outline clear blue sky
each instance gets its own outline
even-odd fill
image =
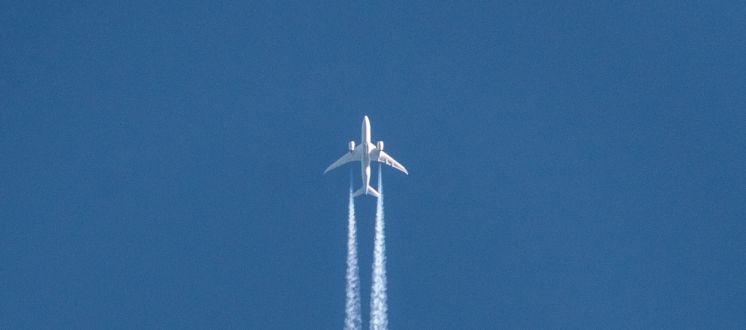
[[[648,1],[614,3],[562,2],[479,2],[463,5],[429,1],[370,4],[346,1],[313,5],[306,2],[124,2],[84,4],[11,1],[0,8],[0,328],[168,328],[335,329],[343,326],[348,168],[322,176],[324,168],[346,151],[348,140],[357,139],[363,114],[371,117],[374,140],[384,139],[388,151],[410,169],[409,177],[385,168],[390,326],[401,329],[568,328],[746,328],[746,43],[746,6],[742,2]],[[367,321],[373,230],[373,198],[358,199],[363,312]]]

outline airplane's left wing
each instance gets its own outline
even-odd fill
[[[342,165],[352,161],[360,161],[362,158],[362,149],[360,145],[352,152],[348,152],[346,153],[336,161],[329,166],[324,172],[324,174],[331,170],[336,168]]]
[[[408,172],[406,168],[382,150],[375,150],[372,159],[390,166],[408,175]]]

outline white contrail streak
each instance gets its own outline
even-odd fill
[[[355,210],[352,186],[351,181],[349,194],[348,219],[347,265],[346,276],[346,304],[345,309],[346,313],[345,322],[345,329],[350,330],[362,330],[360,293],[358,260],[357,253],[356,228]]]
[[[377,200],[374,248],[374,257],[372,278],[371,301],[371,312],[370,329],[377,330],[384,330],[388,328],[387,309],[387,286],[386,267],[384,222],[383,201],[383,193],[381,167],[379,165],[378,182],[378,191],[380,195]]]

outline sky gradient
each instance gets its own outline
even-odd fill
[[[367,3],[340,1],[316,5],[303,2],[136,2],[55,3],[16,1],[0,7],[0,328],[182,328],[331,329],[343,327],[347,198],[351,169],[343,168],[322,176],[322,171],[347,150],[347,141],[359,139],[362,116],[370,115],[374,141],[384,140],[387,152],[408,168],[410,176],[385,168],[389,325],[395,329],[569,328],[746,328],[746,281],[746,42],[746,5],[738,2],[480,2],[462,5],[430,1]],[[373,242],[374,198],[356,199],[363,316],[367,325]],[[359,168],[352,166],[355,188],[359,185]]]

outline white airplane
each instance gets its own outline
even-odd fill
[[[370,165],[370,161],[376,161],[390,166],[408,175],[406,168],[383,151],[384,147],[383,141],[379,141],[374,145],[371,141],[371,131],[369,118],[365,116],[362,123],[361,144],[356,147],[354,141],[349,141],[349,152],[330,165],[324,172],[324,174],[331,170],[351,161],[361,161],[362,183],[363,186],[354,193],[354,198],[363,194],[379,197],[379,193],[374,188],[370,186],[370,176],[371,172]]]

